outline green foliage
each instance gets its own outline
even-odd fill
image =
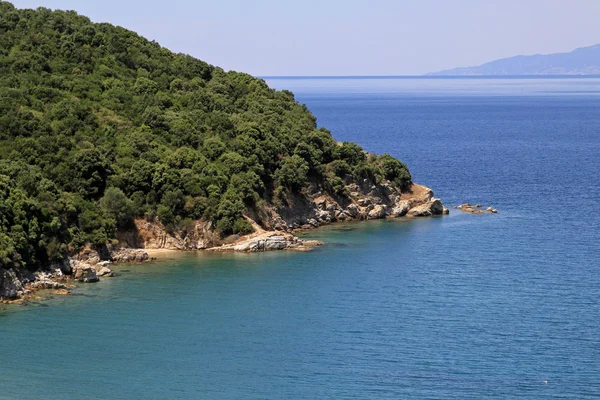
[[[347,175],[351,174],[352,170],[350,166],[346,161],[342,160],[334,160],[334,161],[329,164],[328,163],[328,168],[332,173],[338,177],[343,178]]]
[[[122,190],[114,187],[111,187],[106,190],[104,195],[99,202],[100,207],[103,212],[105,217],[109,218],[115,221],[117,228],[130,228],[133,222],[134,208],[134,202],[126,197]]]
[[[237,72],[227,72],[187,55],[176,54],[125,29],[107,24],[96,24],[73,12],[16,9],[8,2],[0,1],[0,265],[42,265],[63,256],[68,247],[75,249],[87,243],[100,244],[114,238],[117,229],[128,229],[134,216],[156,216],[168,227],[185,231],[194,228],[190,221],[208,219],[223,234],[251,232],[252,227],[244,217],[246,208],[256,208],[312,185],[333,194],[344,195],[344,179],[351,174],[372,180],[388,179],[401,186],[410,182],[410,174],[403,164],[386,155],[371,161],[359,146],[351,143],[337,144],[327,129],[317,129],[316,118],[287,91],[274,91],[262,80]]]
[[[274,177],[276,182],[281,186],[287,187],[295,191],[299,190],[306,182],[309,169],[308,163],[301,157],[296,154],[292,156],[287,156],[283,158],[280,164],[281,165],[279,169],[275,171]]]
[[[233,227],[233,233],[236,234],[243,235],[248,234],[254,232],[254,228],[250,222],[244,219],[239,219],[234,222]]]
[[[358,145],[354,143],[349,142],[345,142],[336,149],[336,159],[340,159],[346,161],[350,165],[357,165],[366,160],[366,156],[362,148]]]
[[[380,167],[383,173],[385,178],[393,183],[397,186],[401,188],[405,188],[411,184],[412,180],[411,174],[405,164],[394,158],[388,154],[383,154],[377,158],[376,162]]]

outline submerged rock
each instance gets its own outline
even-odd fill
[[[469,203],[465,203],[459,206],[455,206],[455,208],[459,208],[463,212],[475,214],[482,214],[486,212],[493,213],[497,213],[498,211],[489,205],[485,210],[484,212],[483,207],[481,204],[477,204],[473,206]]]

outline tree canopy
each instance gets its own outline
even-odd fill
[[[117,229],[127,229],[135,217],[157,218],[171,229],[195,219],[206,219],[224,235],[249,232],[252,228],[243,217],[244,209],[268,204],[282,191],[297,193],[314,184],[339,195],[348,176],[388,179],[401,188],[411,182],[407,167],[390,156],[368,158],[359,146],[348,142],[339,146],[326,129],[317,129],[316,118],[287,91],[271,90],[263,80],[235,71],[227,72],[185,54],[176,54],[128,30],[105,23],[94,23],[72,11],[16,9],[12,4],[0,0],[0,265],[27,265],[35,267],[63,256],[68,249],[76,249],[86,243],[99,244],[114,238]]]

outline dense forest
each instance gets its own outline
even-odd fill
[[[0,0],[0,267],[23,266],[38,268],[88,244],[95,245],[112,240],[117,230],[130,228],[135,217],[155,218],[170,229],[184,229],[198,219],[208,220],[221,235],[250,233],[252,226],[243,216],[246,209],[258,209],[313,186],[333,195],[344,196],[346,179],[390,180],[399,188],[410,184],[411,176],[405,165],[388,155],[368,155],[354,143],[338,144],[326,129],[318,129],[314,116],[287,91],[272,90],[262,80],[243,73],[225,71],[185,54],[176,54],[128,30],[105,23],[96,24],[72,11],[22,10]]]

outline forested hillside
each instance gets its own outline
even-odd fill
[[[345,179],[391,180],[398,188],[410,184],[411,177],[404,164],[387,155],[368,157],[357,144],[345,143],[339,146],[326,129],[317,129],[315,117],[288,92],[271,90],[264,81],[243,73],[227,72],[187,55],[176,54],[121,27],[95,23],[73,12],[16,9],[9,2],[0,2],[0,267],[24,265],[35,269],[87,244],[99,244],[113,239],[117,230],[130,228],[135,216],[158,220],[171,229],[183,229],[194,220],[205,219],[222,235],[251,232],[252,226],[242,217],[246,209],[259,209],[312,186],[336,196],[344,196]]]

